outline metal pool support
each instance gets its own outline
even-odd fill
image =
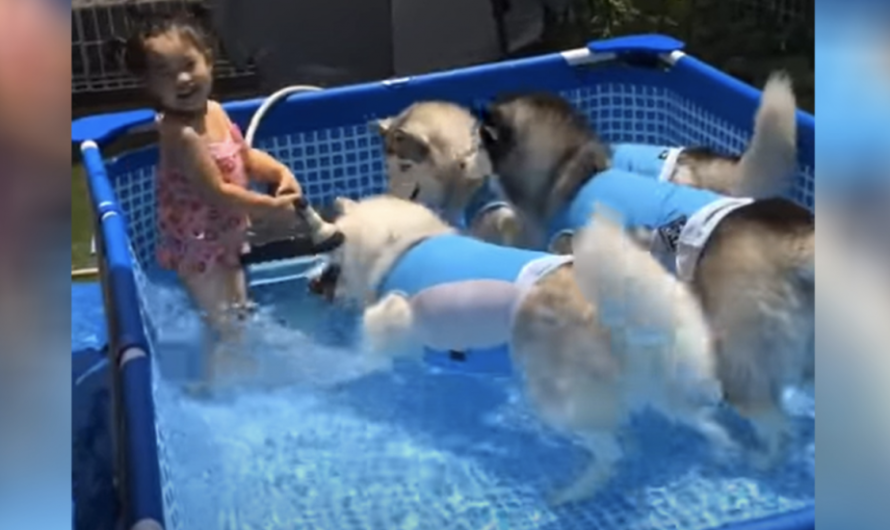
[[[133,269],[134,259],[127,244],[126,223],[122,213],[118,210],[113,191],[109,185],[100,149],[95,142],[85,141],[80,146],[86,168],[94,216],[94,231],[97,243],[97,259],[107,323],[112,380],[112,437],[115,450],[115,484],[122,509],[124,528],[134,530],[163,530],[164,514],[152,391],[151,361],[148,355],[149,347],[141,314],[141,306],[136,287]]]

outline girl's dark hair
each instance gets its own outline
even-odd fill
[[[113,38],[106,44],[107,54],[113,63],[121,64],[131,74],[141,76],[145,74],[147,66],[147,56],[144,42],[151,38],[171,32],[176,32],[188,39],[206,55],[208,59],[212,59],[215,43],[209,28],[209,11],[203,2],[189,2],[186,11],[175,13],[156,13],[148,11],[133,1],[126,6],[126,14],[125,25],[128,29],[128,37],[118,36]]]

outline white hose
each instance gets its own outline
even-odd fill
[[[245,136],[245,141],[248,146],[252,148],[255,135],[260,123],[270,109],[280,101],[285,99],[292,94],[313,91],[324,90],[320,87],[309,85],[294,85],[280,89],[265,99],[261,105],[253,115],[247,129]]]
[[[265,99],[261,105],[253,115],[249,124],[245,136],[245,142],[248,147],[252,147],[254,138],[260,123],[267,113],[275,104],[293,94],[305,92],[321,91],[323,88],[311,85],[293,85],[280,89]],[[334,241],[338,235],[342,242],[342,235],[331,225],[325,222],[312,207],[307,207],[303,213],[304,217],[312,229],[316,231],[316,235],[322,235],[328,241]],[[334,232],[325,236],[325,231]]]

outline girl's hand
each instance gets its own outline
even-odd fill
[[[273,200],[276,210],[283,210],[291,212],[292,215],[295,210],[295,203],[301,199],[302,195],[298,192],[291,192],[289,193],[282,193],[280,194],[276,193],[276,196]]]
[[[275,191],[275,196],[278,197],[286,195],[293,195],[298,196],[302,195],[302,191],[301,187],[293,175],[288,171],[283,175],[278,184]]]
[[[273,241],[280,241],[296,235],[298,231],[298,218],[294,204],[301,196],[297,194],[290,194],[271,198],[271,207],[261,214],[251,215],[251,232],[250,241],[252,245],[263,245]]]

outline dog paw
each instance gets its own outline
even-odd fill
[[[593,497],[599,492],[606,482],[611,474],[608,470],[598,465],[594,465],[589,468],[579,477],[574,482],[567,486],[550,493],[547,498],[548,504],[552,507],[558,507],[579,502]]]
[[[784,461],[785,452],[780,451],[759,451],[751,454],[749,460],[753,468],[762,473],[767,473],[773,471],[781,465]]]
[[[573,485],[555,490],[549,493],[547,497],[547,504],[552,508],[557,508],[580,502],[595,495],[597,487],[590,490],[578,488]]]

